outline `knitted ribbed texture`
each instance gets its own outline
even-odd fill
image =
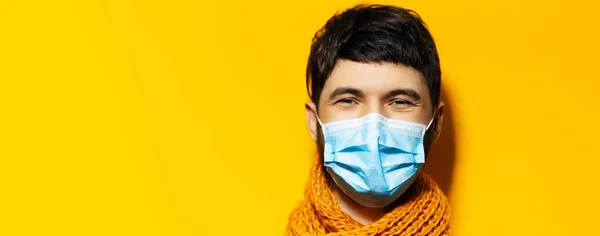
[[[378,220],[368,225],[363,226],[341,211],[328,186],[322,162],[315,161],[305,189],[305,198],[298,207],[294,209],[290,215],[285,234],[297,236],[304,235],[428,235],[433,236],[450,234],[449,216],[450,211],[447,199],[434,181],[427,175],[422,172],[409,189],[398,199],[397,206]]]

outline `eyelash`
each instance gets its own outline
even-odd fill
[[[358,103],[354,100],[349,98],[343,98],[345,99],[341,99],[335,102],[337,105],[337,103],[350,104],[356,104]]]
[[[404,100],[395,100],[390,103],[393,105],[412,105],[410,106],[414,105],[414,104],[408,101]],[[402,102],[400,104],[396,103],[398,102]]]
[[[391,102],[390,105],[405,106],[405,105],[409,106],[413,106],[414,104],[408,101],[404,100],[395,100]],[[350,104],[358,104],[355,100],[348,98],[343,98],[345,99],[341,99],[335,102],[335,104],[340,104],[340,103],[345,105]]]

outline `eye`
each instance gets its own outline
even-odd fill
[[[338,104],[346,106],[355,104],[359,104],[354,100],[349,98],[343,98],[345,99],[341,99],[335,102],[335,104]]]
[[[413,103],[405,100],[397,99],[398,100],[394,100],[389,104],[398,109],[405,109],[410,107],[414,105]]]

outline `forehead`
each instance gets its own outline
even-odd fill
[[[330,76],[326,82],[323,89],[323,95],[330,93],[338,87],[351,87],[359,89],[366,93],[384,93],[390,90],[399,88],[408,89],[412,89],[419,93],[422,97],[428,97],[428,90],[427,85],[423,76],[419,71],[408,66],[390,63],[363,63],[346,60],[339,60],[336,64]]]

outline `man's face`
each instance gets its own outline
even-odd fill
[[[430,120],[432,116],[431,100],[426,83],[420,72],[407,66],[385,63],[360,63],[347,60],[339,60],[322,90],[318,107],[319,117],[323,123],[358,118],[370,113],[378,113],[388,118],[407,121],[426,125]]]
[[[317,127],[315,116],[318,105],[318,116],[323,123],[359,118],[369,113],[378,113],[388,118],[412,122],[427,125],[432,117],[433,113],[431,99],[427,85],[421,73],[410,67],[389,63],[360,63],[347,60],[339,60],[325,84],[320,97],[319,104],[307,103],[307,117],[309,121],[309,128],[314,139],[322,135]]]
[[[310,100],[306,105],[306,113],[311,137],[317,142],[320,156],[323,151],[323,135],[316,119],[318,105],[318,118],[324,123],[363,117],[369,113],[378,113],[388,118],[427,125],[432,117],[433,113],[432,105],[428,87],[421,73],[410,67],[389,63],[360,63],[347,60],[339,60],[325,84],[320,97],[319,104],[315,104]],[[441,131],[441,124],[443,116],[443,109],[444,103],[440,101],[435,113],[436,117],[428,132],[436,138]]]

